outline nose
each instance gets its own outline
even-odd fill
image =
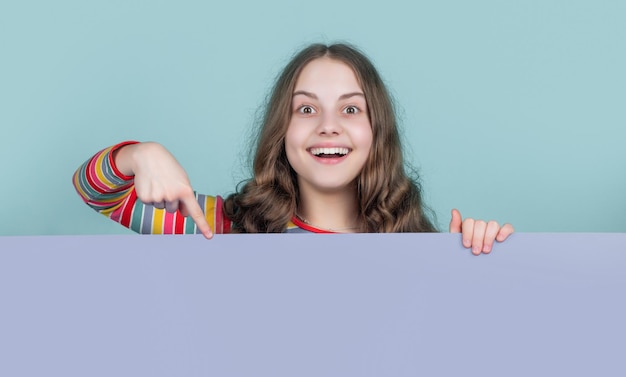
[[[320,117],[320,123],[318,124],[317,131],[319,135],[339,135],[342,131],[342,127],[340,123],[340,120],[331,114],[327,113]]]

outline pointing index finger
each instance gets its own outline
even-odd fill
[[[195,196],[192,195],[191,197],[187,197],[180,199],[186,208],[189,217],[191,217],[202,234],[208,239],[213,238],[213,233],[211,229],[201,208],[196,200]]]

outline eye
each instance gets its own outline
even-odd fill
[[[360,112],[360,110],[358,107],[354,106],[347,106],[343,111],[344,113],[352,115],[356,114]]]
[[[306,105],[302,105],[304,106],[301,106],[296,110],[300,113],[306,115],[314,114],[316,112],[314,108],[312,106]]]

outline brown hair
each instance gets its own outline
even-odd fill
[[[304,67],[311,61],[325,56],[343,62],[353,69],[365,95],[373,136],[370,154],[357,180],[360,232],[432,232],[437,231],[424,212],[419,184],[407,176],[393,104],[383,81],[370,60],[355,47],[345,44],[335,44],[328,46],[321,44],[313,44],[297,53],[286,66],[278,78],[269,97],[257,141],[253,164],[253,178],[247,181],[239,192],[232,194],[225,200],[224,215],[233,221],[233,232],[283,232],[298,206],[298,191],[297,178],[287,159],[284,142],[291,115],[292,96],[298,76]]]

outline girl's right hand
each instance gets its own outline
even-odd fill
[[[212,238],[213,234],[202,210],[196,199],[187,175],[185,171],[170,152],[161,145],[153,142],[147,142],[128,145],[116,151],[113,157],[118,170],[125,175],[134,175],[135,188],[138,199],[142,202],[172,213],[178,210],[185,217],[191,217],[202,234],[208,239]]]

